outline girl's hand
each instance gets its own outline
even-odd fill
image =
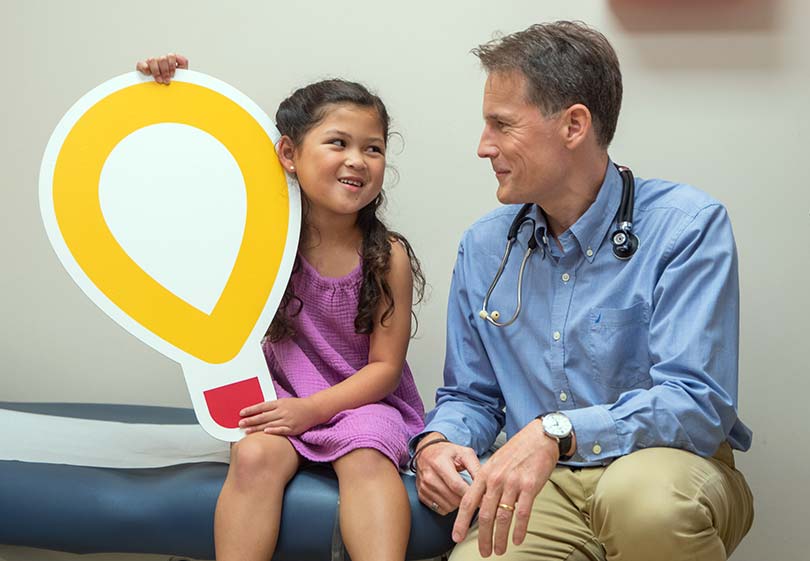
[[[311,400],[307,398],[281,398],[276,400],[264,402],[244,409],[240,413],[243,418],[238,425],[248,433],[263,431],[268,434],[291,436],[299,435],[314,426],[324,421]]]
[[[180,54],[170,53],[160,57],[149,58],[136,63],[136,70],[144,74],[153,76],[156,82],[168,85],[175,74],[177,68],[184,69],[188,69],[188,59]]]

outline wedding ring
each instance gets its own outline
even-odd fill
[[[434,512],[438,512],[439,508],[439,506],[435,501],[430,504],[430,509],[434,511]]]
[[[513,505],[509,505],[504,503],[499,503],[498,508],[501,508],[511,512],[515,510],[515,508]]]

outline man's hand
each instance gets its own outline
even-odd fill
[[[188,59],[182,55],[171,53],[158,57],[152,57],[136,63],[136,70],[144,74],[153,76],[156,82],[168,85],[175,74],[176,69],[188,69],[189,65]]]
[[[558,443],[545,434],[539,420],[534,420],[516,434],[485,463],[474,478],[474,482],[462,499],[453,530],[453,540],[458,543],[465,538],[476,509],[479,509],[478,519],[479,529],[478,545],[480,554],[486,558],[494,551],[498,556],[506,552],[509,530],[514,516],[513,544],[519,545],[524,541],[534,499],[546,483],[557,463],[559,456]]]
[[[270,434],[289,436],[299,435],[312,427],[325,421],[321,417],[319,412],[310,399],[306,398],[282,398],[261,403],[243,409],[240,414],[243,418],[238,425],[244,429],[247,434],[261,431]]]
[[[438,438],[445,438],[439,433],[431,433],[422,438],[416,448],[418,455],[416,462],[416,485],[421,502],[436,512],[443,515],[453,511],[459,506],[462,497],[471,487],[458,472],[467,470],[474,478],[480,466],[477,456],[473,449],[457,445],[450,442],[443,442],[431,445],[421,451],[421,448]]]

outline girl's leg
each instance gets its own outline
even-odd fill
[[[220,561],[238,560],[243,561],[267,561],[272,557],[277,541],[284,488],[299,467],[299,456],[286,437],[254,432],[232,446],[231,464],[216,507],[214,528],[216,559]]]
[[[403,561],[405,557],[411,522],[409,499],[397,468],[386,456],[374,449],[357,449],[334,461],[333,465],[339,480],[340,506],[339,510],[341,533],[348,552],[353,561]]]

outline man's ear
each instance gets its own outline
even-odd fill
[[[277,142],[276,149],[279,160],[286,172],[294,175],[296,171],[295,166],[295,146],[291,138],[285,135]]]
[[[584,104],[577,103],[565,110],[562,120],[562,131],[566,147],[570,149],[574,149],[581,145],[583,141],[593,133],[593,125],[591,112]]]

